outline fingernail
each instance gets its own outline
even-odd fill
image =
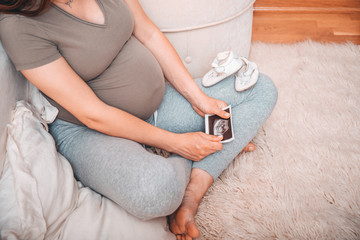
[[[249,148],[250,151],[253,151],[254,149],[253,145],[252,147],[251,145]]]
[[[225,117],[229,117],[231,115],[229,113],[225,113]]]

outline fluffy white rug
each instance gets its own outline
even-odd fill
[[[279,96],[277,105],[273,113],[254,140],[257,150],[252,153],[240,154],[215,183],[201,203],[197,217],[197,222],[201,231],[201,240],[276,239],[360,239],[360,56],[360,47],[352,44],[322,44],[309,41],[292,45],[253,43],[250,59],[258,63],[260,70],[271,77],[278,88]]]

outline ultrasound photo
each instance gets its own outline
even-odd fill
[[[219,136],[223,136],[223,140],[220,142],[224,143],[232,141],[234,139],[232,125],[232,115],[229,119],[225,119],[220,117],[216,115],[212,115],[206,114],[205,117],[205,131],[207,134]],[[227,107],[223,109],[225,111],[231,114],[231,106],[227,106]]]

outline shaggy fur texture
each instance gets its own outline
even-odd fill
[[[250,59],[258,63],[260,71],[270,76],[278,87],[279,97],[277,105],[272,115],[253,140],[257,148],[255,152],[240,154],[215,182],[202,202],[196,219],[201,231],[200,240],[279,239],[360,239],[360,63],[360,47],[352,44],[322,44],[308,41],[293,45],[283,45],[256,43],[252,46]]]

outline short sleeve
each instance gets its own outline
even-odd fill
[[[4,48],[17,70],[24,70],[39,67],[49,63],[61,57],[61,55],[58,50],[56,44],[48,38],[46,32],[40,28],[30,19],[26,17],[15,15],[0,17],[0,39]]]

